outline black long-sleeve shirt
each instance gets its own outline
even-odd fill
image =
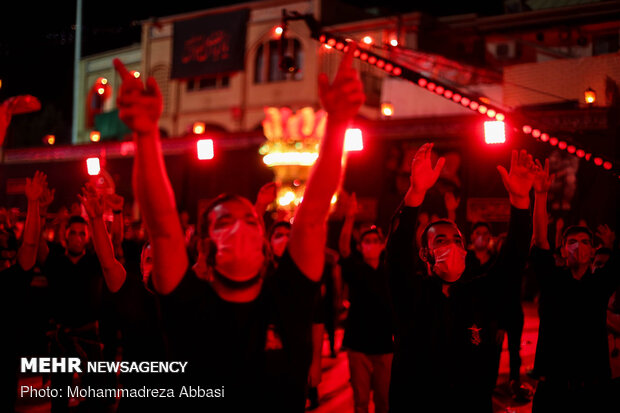
[[[442,280],[436,276],[428,276],[415,248],[415,227],[418,209],[404,206],[399,212],[397,227],[390,237],[387,248],[387,258],[391,293],[397,322],[396,347],[392,370],[390,394],[390,412],[410,411],[412,406],[420,407],[420,411],[492,411],[492,396],[496,351],[496,336],[499,310],[503,299],[507,294],[510,279],[519,276],[527,258],[531,236],[531,218],[528,210],[512,208],[508,237],[498,259],[484,276],[468,277],[468,267],[461,279],[451,286],[449,297],[442,294]]]

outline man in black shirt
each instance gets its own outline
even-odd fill
[[[179,383],[204,388],[220,389],[224,385],[224,397],[175,399],[195,409],[203,406],[229,412],[246,411],[250,408],[273,411],[303,412],[305,404],[305,388],[311,356],[311,339],[312,311],[324,265],[326,221],[331,199],[339,184],[345,132],[349,122],[357,113],[365,98],[357,72],[351,67],[355,45],[351,43],[332,85],[324,74],[319,77],[320,99],[329,115],[320,153],[306,187],[303,201],[297,210],[288,245],[273,276],[265,277],[268,261],[263,227],[252,204],[245,198],[234,195],[221,195],[206,209],[200,234],[202,247],[201,260],[194,268],[189,268],[184,238],[161,151],[158,123],[162,109],[162,98],[155,80],[149,77],[145,86],[130,74],[119,60],[113,61],[123,81],[119,95],[119,116],[136,134],[136,146],[134,190],[143,213],[153,250],[153,286],[161,298],[162,312],[172,359],[189,361],[189,374],[179,378]],[[277,385],[288,380],[287,391],[294,386],[296,390],[283,392]],[[283,358],[285,362],[272,362],[272,358]],[[282,367],[275,371],[273,365]]]
[[[509,364],[510,368],[509,377],[510,390],[514,399],[520,402],[528,401],[526,394],[521,388],[520,375],[521,362],[520,351],[522,333],[524,322],[524,315],[521,303],[521,276],[511,278],[499,310],[499,334],[501,338],[498,342],[497,360],[496,365],[498,374],[504,335],[508,338]],[[472,248],[467,252],[466,263],[472,277],[487,274],[494,265],[497,255],[491,246],[491,227],[488,222],[478,221],[472,227],[472,232],[470,237]]]
[[[388,413],[388,398],[393,351],[393,339],[394,329],[387,273],[383,260],[384,242],[382,235],[376,227],[372,227],[361,233],[357,250],[351,249],[351,236],[357,210],[356,196],[352,194],[339,240],[339,246],[341,257],[340,263],[344,280],[348,286],[350,307],[348,313],[342,346],[346,348],[347,352],[356,413],[368,412],[371,389],[376,413]]]
[[[106,306],[106,322],[112,325],[111,330],[121,332],[120,342],[123,360],[132,362],[164,360],[165,356],[164,342],[159,321],[159,312],[155,294],[148,290],[142,279],[148,279],[151,270],[149,264],[152,253],[149,247],[145,248],[137,270],[135,265],[129,265],[127,270],[116,257],[113,244],[104,222],[104,196],[96,191],[92,185],[87,184],[80,199],[88,215],[94,248],[101,265],[110,304]],[[141,373],[121,373],[119,379],[121,386],[126,389],[148,387],[155,388],[161,385],[163,381],[161,375]],[[127,397],[119,399],[118,412],[132,412],[138,409],[154,409],[158,407],[158,400],[151,398],[144,399]],[[113,359],[117,354],[108,351]],[[141,269],[145,274],[141,275]]]
[[[618,266],[618,257],[614,255],[606,264],[592,271],[592,260],[594,256],[593,233],[585,226],[569,226],[562,235],[561,252],[567,266],[557,267],[547,237],[547,194],[553,178],[549,176],[548,160],[543,170],[537,177],[535,185],[536,194],[534,212],[534,243],[530,260],[540,286],[539,314],[540,320],[535,365],[535,371],[540,376],[533,402],[533,412],[562,411],[566,412],[601,411],[617,411],[617,400],[609,399],[608,388],[611,376],[606,326],[606,311],[609,298],[620,283],[620,270]]]
[[[54,244],[49,250],[45,243],[41,243],[43,260],[42,271],[48,281],[51,317],[56,327],[52,340],[51,351],[53,357],[86,357],[90,361],[99,361],[103,359],[101,334],[101,321],[104,298],[104,279],[101,265],[96,255],[86,247],[89,241],[89,230],[86,220],[80,216],[71,216],[66,229],[66,248]],[[52,412],[68,411],[67,386],[72,384],[72,373],[53,373],[51,377],[51,387],[60,389],[63,397],[52,398]],[[100,387],[113,377],[100,374],[89,374],[85,371],[82,377],[82,386],[91,385]],[[93,409],[103,409],[105,404],[110,404],[112,400],[87,399],[83,402]]]
[[[445,161],[441,157],[433,169],[431,165],[432,144],[424,144],[417,153],[411,165],[410,187],[397,217],[398,223],[388,240],[387,253],[391,294],[396,315],[397,331],[390,391],[390,412],[406,412],[415,407],[423,411],[443,412],[462,411],[491,412],[496,349],[497,308],[505,290],[505,280],[516,275],[524,266],[530,241],[529,193],[532,186],[535,167],[531,156],[524,151],[513,151],[510,174],[502,166],[498,167],[512,205],[509,235],[497,261],[485,276],[473,277],[466,276],[465,251],[462,235],[454,223],[447,220],[431,222],[422,233],[420,254],[414,250],[415,229],[418,207],[423,202],[426,191],[434,184]],[[418,273],[417,266],[425,266],[424,274]]]

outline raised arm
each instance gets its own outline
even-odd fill
[[[26,182],[25,191],[28,201],[28,207],[26,220],[23,237],[23,241],[19,249],[17,257],[18,262],[22,269],[26,271],[30,270],[35,265],[37,258],[37,252],[41,229],[41,223],[39,213],[39,200],[46,186],[46,175],[39,171],[37,171],[32,179],[27,178]]]
[[[453,192],[446,192],[444,196],[444,201],[447,212],[447,216],[450,221],[456,222],[456,211],[460,203],[460,198],[456,197]]]
[[[530,194],[538,168],[531,155],[524,150],[518,151],[513,149],[509,173],[502,165],[497,167],[510,199],[511,207],[510,223],[506,240],[499,257],[494,267],[504,269],[516,277],[520,275],[528,256],[532,235],[532,220],[530,214]],[[505,271],[496,271],[495,274],[501,275]]]
[[[254,207],[260,220],[261,224],[265,227],[264,219],[264,215],[266,211],[268,206],[276,200],[277,196],[278,186],[276,182],[269,182],[261,187],[257,195],[257,198]]]
[[[332,197],[337,189],[341,175],[345,131],[351,120],[355,117],[365,100],[362,84],[357,73],[352,67],[353,53],[357,46],[351,41],[341,62],[334,80],[330,86],[326,74],[319,75],[319,92],[322,104],[328,114],[325,136],[322,140],[318,158],[312,171],[305,190],[303,202],[301,203],[295,216],[288,247],[292,259],[303,273],[312,281],[320,281],[324,264],[324,251],[326,240],[326,221]]]
[[[41,195],[39,199],[39,209],[41,232],[40,230],[39,243],[37,253],[37,262],[41,264],[45,263],[49,254],[49,249],[47,241],[44,237],[44,230],[47,220],[48,208],[54,199],[55,189],[50,189],[46,182],[45,186]]]
[[[533,244],[540,249],[549,250],[550,246],[548,238],[548,224],[547,201],[548,192],[555,176],[549,174],[549,160],[546,158],[544,169],[537,159],[538,168],[533,185],[535,192],[534,210],[533,217]]]
[[[420,147],[411,163],[410,187],[406,193],[403,206],[398,210],[392,224],[386,249],[387,253],[387,263],[389,272],[390,287],[395,308],[398,313],[410,298],[408,294],[419,263],[418,255],[415,247],[416,227],[418,216],[418,208],[422,203],[426,193],[435,183],[445,162],[443,157],[438,160],[433,169],[431,162],[432,144],[427,143]]]
[[[104,195],[105,204],[113,211],[113,218],[111,230],[112,242],[114,247],[115,255],[118,257],[122,257],[122,244],[124,232],[123,212],[124,198],[116,193]]]
[[[345,219],[341,231],[339,239],[339,250],[341,257],[346,258],[350,256],[351,250],[350,251],[351,236],[355,220],[355,216],[357,212],[357,202],[355,193],[353,193],[349,199],[345,215]]]
[[[123,82],[118,97],[119,116],[134,133],[134,140],[136,147],[133,174],[133,187],[152,243],[153,255],[153,281],[155,289],[162,294],[168,294],[176,288],[187,270],[188,260],[183,233],[178,214],[174,195],[165,166],[160,141],[158,125],[162,110],[162,97],[155,79],[148,77],[145,87],[140,80],[133,77],[119,60],[115,58],[114,65]]]
[[[123,266],[115,257],[112,241],[109,236],[103,219],[104,205],[103,197],[97,193],[95,188],[88,183],[82,190],[82,195],[78,196],[88,215],[92,236],[93,245],[100,262],[107,287],[113,293],[118,291],[122,286],[126,278],[126,272]]]

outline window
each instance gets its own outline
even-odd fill
[[[605,35],[595,36],[593,40],[593,56],[610,53],[614,53],[618,51],[620,47],[619,37],[618,33],[614,33]]]
[[[208,77],[192,78],[187,81],[187,92],[198,91],[214,89],[227,88],[229,85],[229,76],[210,76]]]
[[[301,44],[298,39],[287,39],[284,48],[284,55],[292,57],[297,69],[296,73],[285,73],[279,68],[280,58],[280,40],[272,40],[262,44],[258,48],[256,53],[255,64],[254,82],[259,83],[274,82],[290,80],[301,80],[303,77],[304,56]]]

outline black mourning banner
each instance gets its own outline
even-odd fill
[[[249,8],[238,11],[210,15],[194,19],[174,23],[174,34],[173,57],[172,78],[188,78],[244,70],[244,60],[247,22],[249,17]]]

